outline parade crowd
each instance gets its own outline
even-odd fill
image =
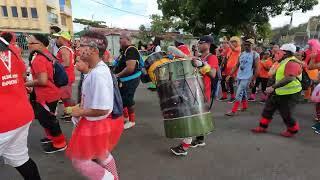
[[[30,126],[33,119],[37,119],[43,129],[43,138],[39,139],[44,152],[49,154],[64,151],[76,170],[84,176],[92,180],[119,180],[115,161],[111,153],[119,141],[124,129],[134,128],[136,124],[136,118],[134,97],[138,86],[144,75],[144,63],[139,50],[145,49],[149,55],[162,52],[161,43],[157,39],[144,47],[133,45],[131,35],[127,33],[120,33],[120,56],[115,59],[107,49],[109,43],[103,33],[91,31],[85,32],[80,38],[72,39],[71,35],[54,26],[51,30],[50,36],[43,34],[31,34],[28,38],[28,47],[30,54],[26,65],[21,57],[21,50],[15,43],[15,34],[10,32],[2,32],[0,36],[0,97],[2,101],[0,105],[0,112],[2,116],[0,123],[0,154],[6,163],[14,167],[27,180],[37,180],[41,179],[36,163],[28,156],[27,140]],[[309,40],[306,48],[300,48],[291,43],[281,45],[273,43],[267,46],[258,45],[254,39],[234,36],[229,38],[224,37],[220,44],[216,44],[212,36],[206,35],[199,38],[199,42],[190,49],[182,39],[176,39],[174,45],[169,46],[165,56],[172,61],[176,59],[183,60],[190,60],[193,66],[201,75],[206,106],[212,106],[212,101],[220,101],[230,103],[230,110],[225,113],[226,116],[241,116],[241,111],[246,111],[253,105],[248,102],[258,101],[265,105],[255,128],[250,130],[254,133],[266,133],[276,111],[279,112],[286,128],[280,135],[289,138],[294,136],[300,131],[298,120],[294,117],[295,105],[300,102],[315,102],[316,121],[320,121],[320,91],[318,72],[320,65],[320,42],[315,39]],[[205,146],[205,134],[200,134],[195,137],[183,137],[180,145],[170,148],[172,153],[179,156],[186,155],[190,148]],[[68,141],[61,128],[59,119],[68,122],[72,122],[74,127],[71,137]],[[61,117],[57,117],[57,108],[60,102],[64,105],[64,113]],[[73,86],[78,86],[78,101],[73,98]],[[320,134],[320,122],[312,127],[316,133]],[[76,70],[81,73],[80,82],[76,84]]]

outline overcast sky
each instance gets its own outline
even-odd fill
[[[72,0],[73,12],[73,18],[81,18],[98,20],[105,21],[107,26],[111,27],[115,27],[131,29],[137,29],[142,24],[150,27],[150,21],[149,16],[152,14],[162,14],[158,9],[156,0]],[[310,17],[313,16],[320,15],[320,5],[316,5],[314,9],[305,13],[297,12],[294,13],[293,24],[295,26],[307,22]],[[290,16],[281,15],[270,19],[270,22],[273,28],[278,27],[289,24],[290,20]],[[113,9],[97,3],[93,1],[100,2],[118,9],[124,10],[138,14],[142,16],[132,14]],[[74,24],[74,29],[76,32],[82,30],[84,27],[78,24]]]

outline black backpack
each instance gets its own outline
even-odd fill
[[[35,50],[36,51],[32,51],[29,57],[30,66],[31,68],[31,62],[34,56],[38,54],[43,55],[48,61],[52,62],[53,66],[53,78],[54,84],[58,87],[60,87],[68,85],[68,77],[64,67],[62,64],[60,64],[56,57],[52,54],[49,56],[41,51]]]
[[[307,72],[303,69],[302,73],[302,77],[301,81],[298,77],[297,79],[300,81],[302,88],[302,90],[308,90],[308,88],[312,85],[312,81],[309,76]]]

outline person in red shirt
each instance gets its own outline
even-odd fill
[[[67,146],[65,137],[62,132],[58,121],[55,114],[56,112],[57,104],[60,98],[59,89],[55,85],[53,79],[53,64],[48,58],[41,54],[35,53],[31,53],[29,58],[31,66],[31,70],[33,78],[33,80],[25,83],[27,87],[34,87],[34,91],[36,96],[36,103],[35,105],[36,117],[41,125],[45,130],[47,137],[40,140],[43,145],[43,149],[45,153],[52,153],[65,150]],[[49,45],[49,40],[47,36],[42,34],[35,34],[30,36],[28,40],[29,50],[32,52],[36,50],[44,54],[53,58],[53,56],[46,47]]]
[[[68,76],[68,85],[61,87],[60,88],[60,95],[65,107],[70,107],[75,105],[75,103],[72,98],[72,85],[75,81],[74,60],[74,53],[71,47],[70,43],[71,39],[71,35],[67,32],[62,32],[58,34],[54,34],[54,36],[58,37],[56,44],[57,45],[59,49],[57,55],[57,57],[59,61],[65,68],[65,70]],[[64,118],[67,122],[71,122],[71,115],[69,114],[64,114],[62,117],[63,120]]]
[[[218,70],[219,72],[218,58],[214,55],[210,53],[210,48],[215,45],[213,45],[213,39],[211,36],[208,35],[201,37],[199,41],[199,50],[201,54],[201,58],[202,62],[204,65],[200,70],[203,76],[204,87],[205,91],[204,95],[206,99],[206,102],[210,103],[212,97],[210,96],[215,95],[215,92],[212,92],[212,87],[216,86],[217,84],[216,82],[214,86],[212,86],[214,81],[212,80],[216,79]],[[194,140],[193,141],[192,137],[188,138],[185,138],[180,145],[171,148],[172,153],[178,156],[185,155],[183,156],[187,155],[187,150],[191,147],[196,148],[194,147],[198,147],[205,146],[206,145],[204,141],[204,136],[199,136]],[[195,61],[194,64],[196,64]]]
[[[34,113],[31,105],[29,102],[26,89],[24,85],[26,69],[24,64],[21,58],[13,54],[11,50],[8,49],[9,43],[1,37],[0,40],[0,97],[1,101],[0,106],[1,117],[0,124],[0,156],[3,157],[5,163],[12,166],[27,180],[41,180],[37,166],[33,160],[29,157],[27,143],[29,128],[31,123],[34,118]]]

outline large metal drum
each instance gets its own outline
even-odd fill
[[[196,68],[193,67],[190,60],[180,60],[166,63],[158,66],[154,72],[156,78],[157,90],[159,96],[161,108],[164,120],[164,125],[166,137],[171,138],[183,138],[209,134],[214,128],[213,126],[212,115],[209,110],[204,94],[204,89],[202,77]]]

